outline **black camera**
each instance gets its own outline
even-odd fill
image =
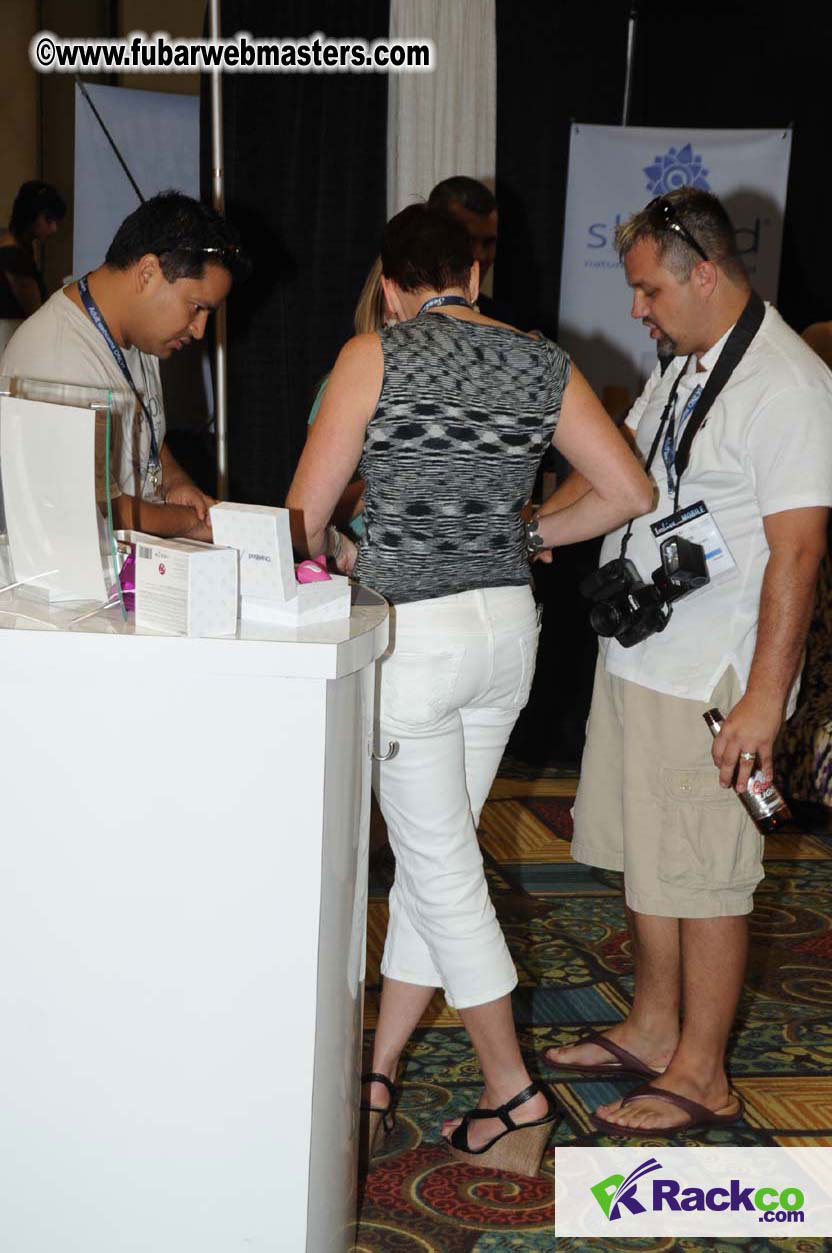
[[[703,546],[680,536],[670,536],[659,545],[662,563],[651,575],[652,583],[643,583],[633,562],[621,556],[609,562],[583,580],[580,585],[582,595],[595,602],[590,612],[591,625],[598,635],[616,638],[623,647],[631,647],[665,628],[672,614],[672,603],[708,583],[709,577]]]

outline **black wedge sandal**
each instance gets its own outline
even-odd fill
[[[361,1112],[368,1115],[366,1145],[366,1157],[368,1161],[372,1156],[380,1128],[383,1127],[385,1136],[389,1136],[393,1132],[396,1123],[395,1108],[398,1098],[397,1089],[391,1080],[383,1074],[374,1072],[367,1072],[360,1077],[362,1086],[369,1083],[376,1082],[381,1083],[388,1091],[390,1098],[388,1105],[384,1108],[372,1106],[362,1102],[360,1108]]]
[[[554,1123],[559,1119],[559,1110],[553,1094],[547,1085],[535,1081],[513,1098],[496,1109],[474,1109],[465,1114],[460,1125],[446,1139],[452,1156],[471,1165],[494,1168],[533,1177],[539,1173],[540,1165]],[[473,1119],[499,1118],[507,1128],[478,1149],[470,1149],[468,1142],[468,1126]],[[545,1117],[519,1125],[511,1119],[510,1113],[539,1093],[546,1097],[548,1108]]]

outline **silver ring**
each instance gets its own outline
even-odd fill
[[[741,751],[739,755],[742,760],[752,762],[755,760],[756,754],[753,752]]]

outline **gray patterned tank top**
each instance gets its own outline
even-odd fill
[[[384,380],[376,410],[368,425],[359,471],[365,482],[365,530],[353,576],[397,604],[481,588],[529,583],[529,568],[521,510],[530,497],[542,453],[552,438],[569,374],[569,358],[557,345],[513,331],[441,314],[425,314],[380,332],[384,357]]]

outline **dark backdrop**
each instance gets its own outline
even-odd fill
[[[351,332],[352,312],[364,280],[378,250],[386,203],[387,78],[384,74],[289,73],[224,73],[223,90],[227,216],[241,231],[256,264],[253,278],[232,293],[229,303],[229,471],[231,500],[282,504],[302,445],[309,409],[318,384]],[[320,30],[333,37],[356,35],[371,39],[388,35],[389,0],[279,0],[222,0],[223,36],[244,30],[257,37],[303,37]],[[210,199],[210,123],[207,76],[203,76],[202,163],[204,191]]]
[[[665,0],[640,0],[630,122],[632,126],[794,128],[778,307],[795,328],[832,316],[832,251],[826,242],[829,215],[822,193],[829,140],[828,80],[832,55],[832,7],[799,0],[776,12],[754,0],[668,4]],[[500,236],[495,275],[496,294],[534,317],[548,330],[556,331],[570,126],[571,120],[600,124],[620,124],[624,85],[629,3],[579,4],[548,0],[497,0],[497,166]]]

